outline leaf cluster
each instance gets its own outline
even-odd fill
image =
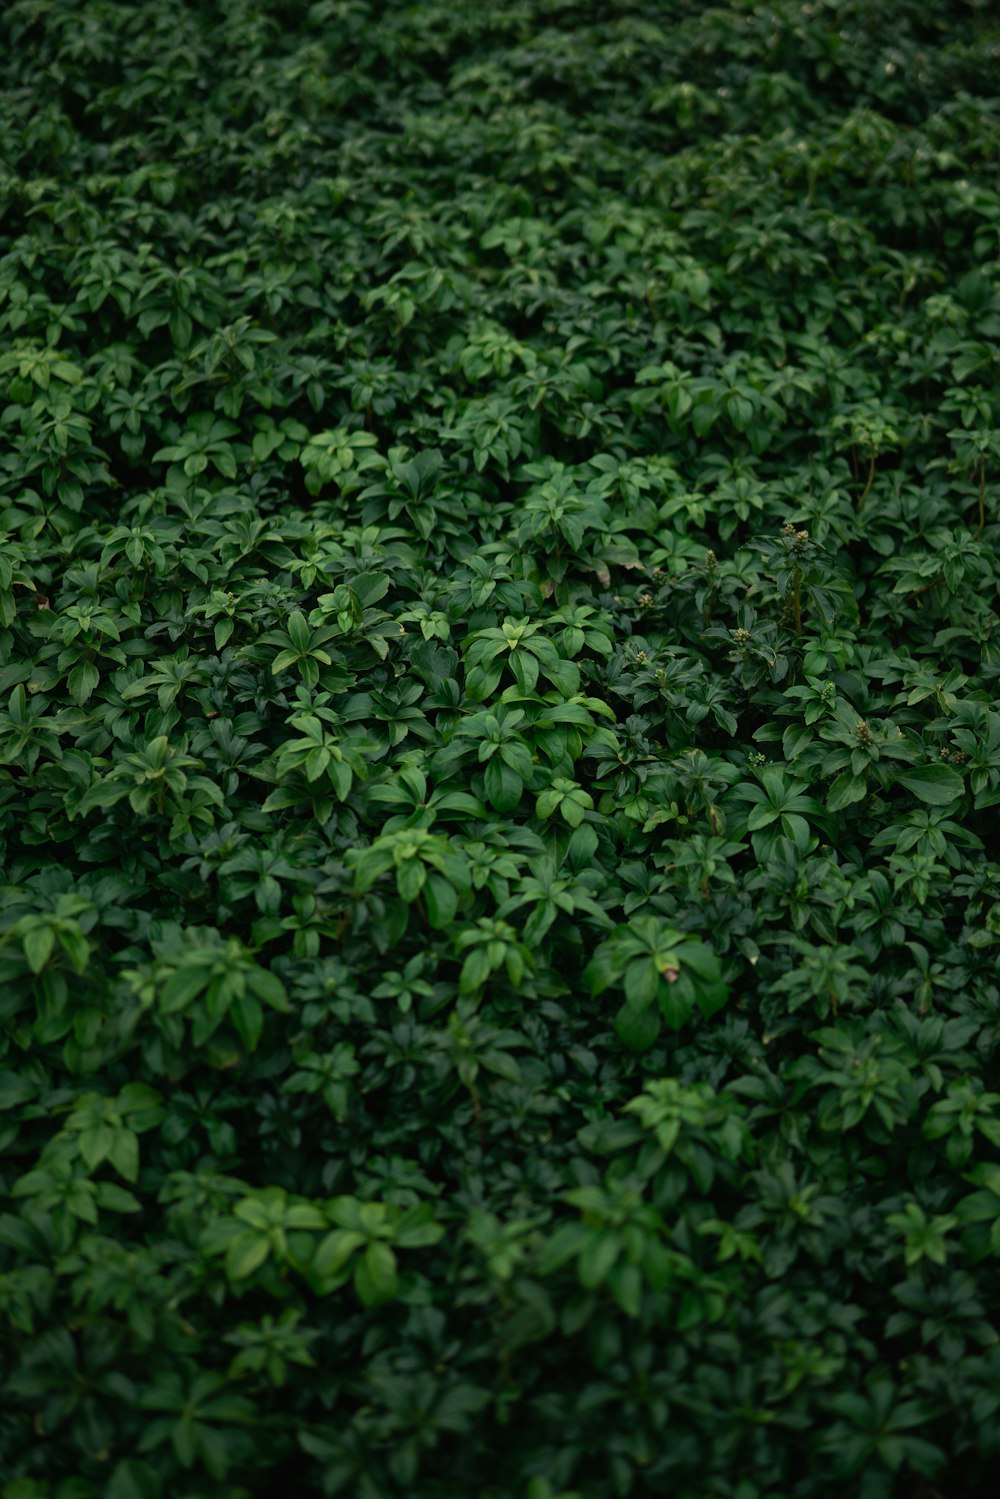
[[[1000,842],[1000,563],[1000,117],[997,22],[983,0],[736,0],[724,6],[602,0],[388,0],[8,0],[0,17],[0,1490],[1,1499],[262,1499],[275,1494],[427,1499],[971,1499],[991,1493],[1000,1457]]]

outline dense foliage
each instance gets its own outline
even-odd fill
[[[9,0],[0,23],[0,1104],[0,1491],[5,1499],[228,1499],[287,1493],[375,1498],[971,1499],[1000,1466],[1000,871],[996,485],[1000,476],[1000,28],[990,5],[969,0],[735,0],[716,9],[680,0],[389,0]]]

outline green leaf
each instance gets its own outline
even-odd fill
[[[356,1263],[354,1274],[354,1287],[364,1307],[374,1307],[394,1297],[398,1290],[398,1274],[395,1254],[387,1244],[372,1241],[367,1247]]]
[[[212,976],[210,967],[195,964],[191,964],[177,969],[166,981],[160,993],[160,1008],[166,1014],[173,1014],[185,1009],[192,1000],[208,986]]]
[[[727,1004],[729,996],[729,989],[727,984],[720,980],[713,981],[700,981],[695,986],[696,1002],[699,1010],[706,1018],[710,1018]]]
[[[640,1317],[642,1300],[642,1274],[638,1265],[619,1263],[612,1271],[608,1279],[614,1297],[628,1317],[636,1318]]]
[[[781,813],[765,803],[760,803],[751,809],[747,822],[748,831],[754,831],[769,825],[776,821]]]
[[[352,585],[364,608],[368,608],[379,602],[388,593],[390,586],[389,574],[378,572],[356,574],[352,581]]]
[[[578,1269],[581,1286],[589,1290],[603,1284],[621,1254],[623,1246],[618,1233],[610,1229],[593,1232],[585,1244],[578,1262]]]
[[[266,1235],[254,1231],[248,1230],[237,1235],[230,1244],[225,1259],[226,1273],[230,1280],[245,1279],[255,1272],[268,1258],[270,1251],[270,1241]]]
[[[863,800],[868,793],[867,781],[863,776],[856,776],[848,772],[843,772],[834,779],[828,792],[825,805],[828,811],[837,812],[854,803]]]
[[[414,902],[423,890],[428,871],[419,858],[413,857],[397,866],[396,877],[397,890],[401,898],[408,903]]]
[[[623,1045],[636,1052],[645,1052],[655,1043],[661,1028],[660,1015],[652,1008],[636,1009],[630,1004],[625,1004],[618,1010],[615,1021],[615,1030]]]
[[[457,912],[458,899],[456,891],[443,877],[431,872],[427,877],[423,890],[429,925],[436,930],[442,930],[448,927],[454,919]]]
[[[55,932],[51,926],[38,926],[27,929],[22,939],[24,953],[28,966],[32,973],[39,974],[49,961],[55,942]]]
[[[521,778],[516,772],[503,762],[500,756],[495,756],[487,763],[484,776],[486,795],[491,805],[499,812],[508,813],[514,810],[520,802],[524,784]],[[539,811],[538,816],[549,815]]]
[[[716,982],[720,976],[720,966],[718,958],[706,944],[699,942],[684,942],[677,947],[677,954],[679,961],[685,970],[689,970],[703,979]]]
[[[625,968],[624,988],[628,1004],[635,1010],[640,1010],[652,1004],[656,1000],[660,983],[660,976],[653,958],[644,956],[633,960]]]
[[[144,1205],[135,1195],[113,1182],[103,1181],[96,1185],[96,1202],[101,1209],[118,1213],[141,1213]]]
[[[365,1242],[365,1236],[361,1233],[349,1230],[337,1229],[326,1235],[317,1248],[310,1267],[314,1274],[324,1279],[335,1275],[346,1265],[353,1255]]]
[[[81,705],[89,699],[99,684],[100,676],[98,669],[91,662],[81,662],[70,672],[67,681],[67,687],[71,698],[77,705]]]
[[[896,773],[897,781],[921,801],[932,806],[944,806],[949,805],[963,795],[965,789],[962,777],[951,767],[943,765],[916,766]]]
[[[105,1499],[161,1499],[162,1493],[161,1479],[155,1469],[145,1462],[135,1458],[126,1458],[117,1464],[109,1480],[105,1494]]]
[[[441,1241],[446,1235],[447,1231],[444,1225],[434,1220],[433,1214],[434,1210],[432,1204],[419,1204],[405,1212],[399,1221],[394,1235],[394,1241],[400,1248],[411,1248],[431,1246]]]
[[[251,991],[271,1007],[283,1013],[289,1013],[291,1008],[287,993],[283,983],[276,975],[254,964],[247,972],[246,980]]]
[[[262,1007],[253,994],[237,995],[234,1000],[229,1013],[236,1030],[247,1049],[252,1052],[256,1050],[260,1042],[263,1031],[264,1019]]]
[[[133,1183],[137,1181],[139,1172],[139,1150],[138,1139],[132,1130],[120,1129],[115,1132],[113,1141],[107,1153],[111,1165],[128,1181]]]
[[[656,996],[659,1009],[667,1026],[672,1029],[680,1029],[690,1019],[695,999],[695,992],[690,982],[683,975],[672,983],[661,982]]]
[[[14,1109],[34,1096],[37,1090],[37,1085],[27,1078],[11,1070],[1,1070],[0,1075],[0,1113]]]

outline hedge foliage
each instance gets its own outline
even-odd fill
[[[972,1499],[1000,1465],[1000,941],[997,483],[1000,478],[1000,27],[992,6],[967,0],[736,0],[715,8],[673,0],[388,0],[8,0],[0,24],[0,1149],[0,1477],[3,1499],[235,1499],[291,1493],[357,1499],[834,1499]]]

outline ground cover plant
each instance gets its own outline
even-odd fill
[[[1000,478],[1000,26],[989,4],[900,0],[373,3],[369,0],[9,0],[0,23],[0,1271],[0,1491],[5,1499],[227,1499],[290,1493],[358,1499],[794,1499],[963,1499],[989,1493],[1000,1461],[1000,941],[997,485]]]

